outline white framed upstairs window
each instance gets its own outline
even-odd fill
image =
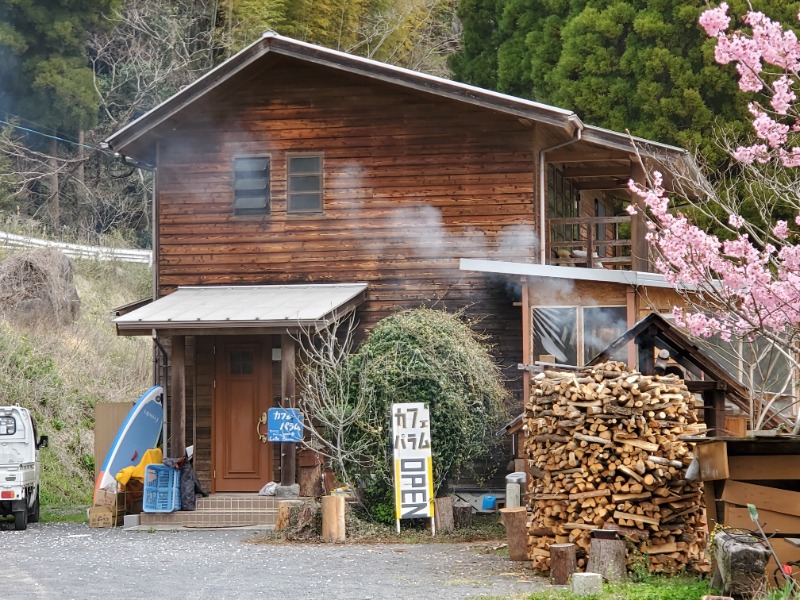
[[[323,158],[321,154],[297,154],[287,156],[287,214],[298,214],[323,213]]]
[[[532,308],[531,315],[533,342],[533,359],[538,360],[541,355],[552,355],[558,364],[582,366],[592,359],[627,330],[627,306],[545,306]],[[612,358],[627,362],[627,348],[623,347]]]
[[[233,162],[234,180],[234,189],[233,210],[235,215],[264,215],[270,213],[270,158],[266,156],[248,156],[246,157],[235,157]]]

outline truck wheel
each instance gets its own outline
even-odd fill
[[[14,516],[15,530],[26,530],[28,521],[28,514],[26,509],[14,512]]]
[[[28,515],[28,523],[38,523],[40,516],[40,506],[39,487],[37,486],[35,494],[35,498],[33,507]]]

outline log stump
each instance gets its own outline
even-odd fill
[[[501,517],[506,530],[509,552],[509,558],[513,561],[524,561],[528,560],[527,536],[527,509],[524,507],[516,507],[514,508],[506,508],[500,509]]]
[[[279,532],[288,528],[293,521],[292,514],[296,515],[293,522],[297,522],[297,512],[303,507],[304,503],[302,500],[282,500],[278,502],[278,509],[275,526],[275,530]]]
[[[610,583],[625,581],[627,575],[626,568],[626,553],[625,542],[621,540],[592,538],[591,540],[587,567],[586,572],[595,573],[599,574]]]
[[[472,522],[473,507],[468,502],[454,502],[452,507],[453,515],[453,522],[455,529],[466,528],[471,526]]]
[[[552,583],[556,585],[567,585],[572,575],[577,570],[576,545],[572,543],[565,543],[563,544],[551,544],[550,549],[550,559],[551,563],[550,574]]]
[[[452,497],[443,497],[434,499],[434,520],[437,533],[445,533],[452,532],[454,528],[454,514],[453,501]]]

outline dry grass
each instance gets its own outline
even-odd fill
[[[43,318],[23,325],[6,321],[0,325],[0,403],[18,403],[32,409],[37,416],[40,432],[50,437],[50,447],[41,453],[44,467],[42,493],[43,504],[78,504],[88,501],[93,481],[94,406],[98,402],[134,401],[149,384],[151,357],[149,339],[117,337],[110,316],[111,309],[149,294],[149,268],[139,265],[76,261],[74,265],[74,282],[81,300],[80,317],[72,323],[60,324],[54,319]]]

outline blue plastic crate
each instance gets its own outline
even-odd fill
[[[153,513],[166,513],[175,511],[180,509],[180,474],[178,470],[164,465],[152,464],[146,466],[143,496],[143,511]]]

